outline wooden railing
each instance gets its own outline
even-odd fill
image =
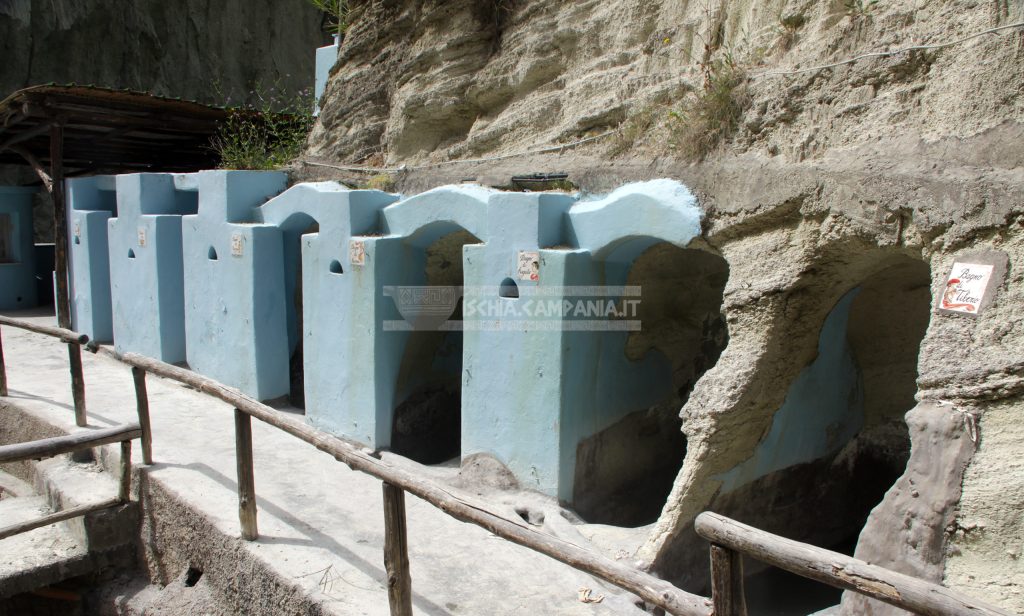
[[[697,533],[712,544],[712,584],[715,615],[745,615],[742,566],[740,556],[744,555],[807,578],[838,588],[858,593],[917,614],[929,616],[1012,616],[1012,613],[936,584],[896,572],[835,552],[775,535],[711,512],[703,512],[695,519],[695,528]]]
[[[123,353],[92,343],[82,336],[66,329],[41,326],[0,316],[0,323],[55,337],[77,348],[84,344],[93,353],[104,355],[131,366],[140,424],[129,426],[141,438],[145,463],[152,464],[151,438],[146,373],[185,384],[234,406],[239,515],[242,539],[253,540],[259,538],[253,460],[251,418],[258,419],[318,448],[354,469],[382,480],[385,526],[384,560],[392,616],[412,616],[412,599],[404,496],[407,491],[456,519],[482,527],[497,536],[543,554],[617,586],[676,616],[746,616],[741,556],[745,555],[823,583],[875,598],[917,613],[938,616],[980,615],[1006,616],[1010,613],[940,586],[859,561],[850,557],[767,533],[710,512],[699,515],[695,524],[697,532],[710,542],[712,598],[692,594],[656,577],[490,511],[484,503],[473,502],[407,470],[390,465],[359,444],[318,431],[302,421],[274,409],[202,375],[137,354]],[[7,395],[2,343],[0,337],[0,395]],[[122,443],[122,466],[130,457],[130,447]],[[72,389],[83,393],[82,416],[84,420],[84,385]],[[77,364],[71,356],[73,382]],[[81,381],[80,357],[77,370]],[[126,470],[122,469],[122,487]]]
[[[128,503],[130,499],[131,477],[131,440],[142,437],[142,430],[137,423],[112,428],[76,433],[70,435],[0,446],[0,463],[6,463],[53,457],[59,455],[88,449],[120,441],[121,447],[119,466],[120,473],[118,495],[116,499],[112,499],[93,504],[69,508],[38,518],[0,529],[0,540],[24,532],[66,520]]]

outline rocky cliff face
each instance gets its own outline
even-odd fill
[[[166,96],[221,103],[229,98],[236,104],[253,100],[249,92],[277,85],[292,93],[312,86],[314,48],[329,42],[320,29],[320,14],[303,0],[274,0],[212,2],[189,0],[182,2],[100,0],[81,3],[70,0],[3,0],[0,4],[0,52],[4,59],[4,69],[0,75],[0,97],[20,88],[49,82],[88,84],[145,91]]]
[[[852,490],[874,503],[856,523],[865,532],[852,538],[858,556],[938,581],[1019,612],[1024,606],[1020,546],[1024,545],[1022,451],[1011,417],[1024,412],[1024,290],[1024,35],[1020,27],[961,39],[1024,20],[1022,2],[961,0],[830,1],[544,0],[373,0],[363,4],[342,48],[305,159],[335,165],[387,166],[400,191],[413,192],[466,178],[503,186],[514,173],[563,170],[585,191],[604,191],[630,180],[672,176],[694,189],[706,214],[703,235],[693,246],[724,257],[730,269],[722,307],[729,342],[716,365],[701,376],[681,411],[687,456],[662,513],[637,556],[659,573],[689,588],[702,588],[707,570],[706,545],[692,532],[693,517],[707,508],[795,538],[836,540],[852,527],[819,528]],[[756,458],[792,385],[817,356],[821,326],[845,294],[858,287],[862,297],[851,307],[848,341],[860,367],[867,422],[854,441],[822,458],[768,474],[737,489],[727,478],[734,468]],[[976,319],[945,315],[933,310],[953,264],[982,253],[1008,260],[1008,273],[997,281],[995,302]],[[353,171],[304,166],[299,176],[352,178]],[[866,53],[947,42],[953,45],[838,62]],[[885,606],[847,600],[849,613],[887,613]],[[565,143],[564,150],[536,150]]]
[[[539,0],[372,1],[362,5],[341,51],[310,153],[351,162],[368,159],[405,163],[520,151],[531,146],[563,143],[623,126],[623,133],[592,148],[619,155],[672,155],[688,115],[693,116],[695,97],[727,62],[749,79],[737,94],[744,112],[724,153],[750,152],[788,162],[823,157],[829,150],[873,143],[894,134],[931,140],[947,136],[965,137],[1024,116],[1020,45],[1013,31],[985,36],[960,46],[904,53],[818,71],[805,70],[868,52],[925,43],[946,43],[986,29],[1024,19],[1021,3],[938,2],[925,0],[872,3],[858,0],[823,2],[709,0],[705,2],[624,0],[559,2]]]

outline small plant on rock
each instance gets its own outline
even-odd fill
[[[843,5],[846,11],[846,14],[855,19],[865,18],[869,17],[871,13],[878,3],[878,0],[844,0]]]
[[[738,127],[743,113],[749,102],[746,71],[735,62],[730,53],[705,65],[704,89],[690,97],[682,109],[670,111],[669,117],[672,128],[672,144],[681,155],[692,160],[702,159],[721,143],[732,136]]]
[[[779,21],[781,31],[777,45],[783,50],[789,50],[795,43],[797,39],[797,32],[806,22],[806,17],[801,13],[796,13],[781,17]]]
[[[256,87],[250,94],[256,98],[257,103],[229,109],[227,117],[211,141],[211,148],[220,156],[220,168],[262,170],[278,168],[289,163],[300,154],[314,120],[311,111],[313,106],[311,89],[305,89],[294,95],[287,95],[277,86],[264,90]]]
[[[385,192],[393,192],[396,187],[396,181],[392,175],[386,173],[375,175],[367,179],[363,186],[363,188],[371,190],[379,190]]]
[[[342,37],[350,25],[351,5],[350,0],[307,0],[309,3],[329,17],[331,21],[330,25],[333,33]]]

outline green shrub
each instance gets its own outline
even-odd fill
[[[705,66],[705,77],[703,89],[690,97],[681,109],[669,112],[673,144],[676,150],[686,158],[698,160],[703,158],[722,142],[733,135],[749,102],[746,71],[735,63],[731,55],[728,55]]]
[[[855,19],[868,17],[878,3],[878,0],[844,0],[843,4],[847,14],[851,17]]]
[[[385,173],[372,176],[366,180],[362,187],[366,189],[375,190],[379,190],[385,192],[393,192],[396,187],[396,181],[392,175]]]
[[[211,141],[211,148],[220,156],[220,168],[237,169],[264,170],[278,168],[289,163],[301,153],[314,120],[312,115],[313,101],[310,89],[304,90],[295,95],[288,96],[275,86],[266,91],[256,89],[250,93],[256,97],[258,103],[228,110],[228,115]]]
[[[350,0],[307,0],[310,4],[330,17],[332,21],[331,26],[335,33],[339,35],[343,35],[350,25],[351,5]]]

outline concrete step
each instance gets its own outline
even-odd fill
[[[0,470],[0,499],[4,499],[14,497],[29,496],[34,494],[32,486],[28,483],[15,476]]]
[[[97,462],[78,463],[71,460],[69,456],[60,456],[38,462],[34,466],[34,477],[35,491],[45,497],[50,507],[57,511],[85,505],[90,505],[117,498],[118,482]],[[71,519],[62,523],[82,546],[89,551],[104,551],[133,543],[135,539],[139,508],[135,502]]]
[[[45,497],[36,495],[27,495],[0,499],[0,528],[24,522],[53,513]]]
[[[87,573],[94,567],[86,551],[66,527],[58,523],[0,540],[0,598],[4,598]],[[43,496],[25,496],[0,499],[0,528],[38,518],[53,512]]]

